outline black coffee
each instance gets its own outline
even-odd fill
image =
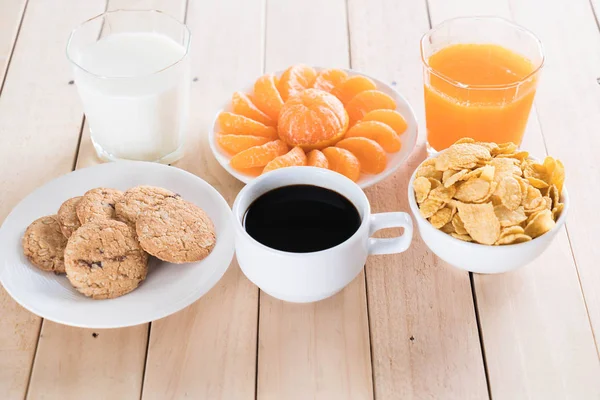
[[[251,204],[244,217],[244,226],[249,235],[262,244],[271,248],[287,252],[304,253],[324,250],[342,243],[352,236],[360,226],[361,220],[359,213],[354,205],[344,196],[334,191],[325,188],[309,185],[291,185],[274,189],[262,195]]]

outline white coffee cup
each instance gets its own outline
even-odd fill
[[[235,247],[238,263],[247,278],[269,295],[282,300],[301,303],[321,300],[333,295],[345,287],[360,273],[369,255],[401,253],[409,247],[412,241],[413,227],[410,215],[402,212],[371,214],[370,205],[365,194],[354,182],[340,174],[325,169],[312,167],[289,167],[272,171],[253,180],[240,191],[233,205],[234,224],[236,239]],[[362,221],[357,231],[343,243],[325,250],[308,253],[295,253],[276,250],[259,243],[248,234],[243,226],[244,216],[251,203],[265,193],[278,187],[301,184],[318,186],[332,190],[346,197],[357,208]],[[392,227],[401,227],[405,229],[402,235],[394,238],[372,238],[371,235],[378,230]]]

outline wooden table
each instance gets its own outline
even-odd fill
[[[213,184],[231,203],[241,186],[216,163],[206,143],[206,130],[218,106],[238,88],[262,74],[299,62],[324,66],[351,67],[389,82],[408,98],[423,122],[422,80],[418,41],[431,25],[461,15],[497,15],[514,20],[537,33],[545,45],[547,61],[523,146],[539,157],[548,152],[564,161],[572,202],[568,223],[551,246],[538,260],[516,272],[492,276],[472,275],[453,268],[436,258],[417,237],[404,255],[370,257],[364,271],[341,293],[317,304],[299,305],[280,302],[257,290],[234,263],[219,284],[200,300],[179,313],[150,324],[119,330],[90,330],[73,328],[45,321],[21,308],[0,287],[0,399],[261,399],[578,399],[600,399],[600,369],[597,338],[600,333],[600,208],[600,37],[593,7],[600,12],[599,0],[424,0],[108,0],[0,0],[0,220],[21,199],[41,184],[69,171],[97,163],[65,53],[66,38],[73,26],[109,8],[160,8],[186,21],[192,31],[193,80],[187,156],[176,164]],[[375,211],[407,210],[406,187],[411,172],[425,156],[423,126],[418,148],[402,170],[366,192]]]

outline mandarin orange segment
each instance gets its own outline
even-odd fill
[[[251,168],[262,167],[267,165],[271,161],[277,157],[287,153],[289,150],[288,146],[281,140],[275,140],[262,145],[249,148],[233,156],[230,161],[230,165],[237,170],[245,170]]]
[[[304,149],[323,148],[335,143],[345,134],[348,126],[348,115],[342,103],[334,96],[324,91],[316,89],[306,89],[288,100],[282,108],[279,116],[278,127],[279,137],[291,146],[299,146]]]
[[[346,109],[350,119],[350,125],[352,125],[363,118],[368,112],[378,109],[390,109],[394,110],[396,107],[396,103],[392,97],[383,92],[376,90],[368,90],[359,93],[346,104]]]
[[[313,88],[322,90],[330,92],[336,87],[346,80],[348,76],[346,72],[340,69],[328,69],[318,72]]]
[[[304,90],[313,87],[316,77],[316,71],[311,67],[302,64],[289,67],[280,77],[277,87],[284,102],[290,97],[295,95]]]
[[[343,81],[337,85],[331,92],[333,94],[345,104],[346,104],[354,97],[361,92],[376,89],[376,84],[370,79],[363,76],[357,75],[349,78]]]
[[[381,122],[387,125],[393,129],[397,135],[400,135],[406,131],[407,127],[407,123],[403,116],[399,112],[395,110],[383,109],[377,109],[369,112],[363,117],[361,121],[376,121]]]
[[[216,139],[218,144],[226,151],[230,154],[234,155],[238,153],[251,147],[258,146],[266,143],[273,140],[270,138],[258,136],[246,135],[218,135]]]
[[[263,172],[264,168],[263,166],[259,167],[256,167],[244,169],[238,169],[238,171],[244,174],[249,176],[256,177],[260,176]]]
[[[227,134],[247,135],[267,137],[273,140],[277,138],[277,130],[273,127],[269,127],[259,122],[253,120],[247,117],[229,112],[223,112],[218,116],[218,120],[222,133]]]
[[[366,121],[362,120],[347,131],[345,138],[362,137],[370,139],[376,142],[387,152],[393,153],[399,151],[401,147],[401,140],[394,130],[389,126],[381,122],[375,121]]]
[[[327,159],[324,154],[319,150],[315,149],[310,151],[307,155],[307,166],[310,166],[323,168],[328,169],[328,163]]]
[[[297,166],[305,166],[307,162],[307,158],[303,150],[299,147],[294,147],[292,150],[285,154],[277,157],[268,163],[264,168],[263,173],[265,173],[277,169],[286,167]]]
[[[272,120],[277,121],[280,110],[284,103],[277,88],[277,83],[278,79],[272,74],[268,74],[261,77],[255,82],[254,87],[253,100],[257,107],[264,113],[269,116]]]
[[[357,157],[347,150],[339,147],[328,147],[322,150],[323,153],[327,159],[329,169],[345,176],[355,182],[360,178],[360,163]]]
[[[276,121],[272,119],[267,115],[260,110],[252,101],[250,97],[246,94],[241,92],[234,92],[232,99],[232,108],[234,113],[247,117],[268,126],[276,126]]]
[[[341,140],[335,146],[347,150],[353,154],[360,161],[360,168],[361,172],[372,174],[377,174],[384,171],[387,163],[385,151],[378,143],[370,139],[362,137],[354,137]]]

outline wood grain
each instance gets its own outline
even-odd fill
[[[148,324],[122,329],[98,330],[75,328],[44,320],[41,331],[39,343],[31,378],[28,398],[33,399],[44,398],[55,399],[77,399],[136,398],[140,396],[144,371],[148,336]],[[108,10],[123,9],[159,9],[181,19],[185,16],[185,0],[172,1],[166,0],[111,0],[108,4]],[[100,162],[95,156],[87,157],[94,154],[86,124],[86,139],[81,142],[76,167],[81,168],[93,165]],[[88,14],[83,20],[95,14]]]
[[[0,82],[3,81],[17,37],[22,18],[27,2],[27,0],[7,0],[2,3],[2,14],[0,14]]]
[[[66,40],[71,29],[82,20],[102,10],[94,2],[59,4],[36,0],[31,0],[28,5],[0,99],[0,159],[0,185],[2,192],[0,199],[0,220],[4,218],[17,203],[32,190],[51,179],[70,171],[78,139],[81,110],[74,86],[68,84],[70,77],[70,70],[64,55]],[[21,308],[0,288],[0,399],[22,398],[25,394],[39,330],[40,319]],[[6,6],[3,2],[1,16],[4,33],[15,33],[19,23],[18,4],[10,2]]]
[[[146,337],[147,327],[143,325],[127,329],[93,330],[71,328],[63,329],[61,325],[45,321],[42,328],[28,395],[28,399],[47,399],[76,400],[81,399],[100,400],[109,398],[120,399],[130,399],[139,398],[141,388],[146,349]]]
[[[598,398],[599,378],[598,361],[594,350],[594,342],[578,280],[577,271],[566,233],[564,228],[550,248],[539,258],[523,269],[510,273],[492,276],[475,275],[474,279],[492,395],[494,399],[533,398],[538,399],[561,398]],[[445,1],[429,0],[432,24],[461,15],[494,15],[511,18],[511,5],[505,0],[482,2],[471,0],[454,1],[451,7]],[[539,116],[533,109],[523,147],[539,158],[546,154],[544,139],[548,142],[553,134],[542,120],[543,134],[538,120]],[[545,87],[553,85],[553,80],[548,80],[547,71],[552,65],[550,58],[543,73],[536,99],[536,105],[544,101],[546,94]],[[553,42],[543,41],[545,48],[553,47]]]
[[[185,310],[152,324],[143,394],[144,399],[177,399],[186,397],[204,399],[254,399],[257,329],[258,289],[243,276],[235,260],[220,282],[206,295]],[[192,83],[190,116],[185,157],[175,165],[199,176],[215,187],[231,204],[242,186],[219,165],[210,151],[207,141],[207,130],[217,111],[230,97],[232,93],[261,74],[262,59],[264,3],[260,0],[239,1],[233,0],[214,2],[191,0],[188,6],[187,24],[192,32]]]
[[[600,195],[600,187],[590,182],[600,182],[600,169],[597,164],[600,141],[597,131],[600,121],[598,110],[600,103],[600,89],[598,82],[600,67],[600,55],[596,50],[600,44],[600,37],[597,24],[588,1],[580,0],[569,2],[568,6],[561,3],[545,5],[544,18],[557,24],[545,24],[537,18],[534,9],[544,2],[529,0],[522,3],[510,1],[512,14],[516,21],[532,29],[544,43],[547,60],[542,79],[548,83],[539,88],[536,103],[541,124],[549,152],[563,160],[567,171],[567,185],[571,198],[570,213],[567,228],[591,322],[595,334],[597,351],[600,339],[600,271],[598,267],[599,251],[596,228],[600,223],[600,215],[595,200]],[[594,1],[597,10],[598,2]]]
[[[416,233],[409,251],[399,255],[371,257],[366,267],[375,395],[376,399],[417,399],[430,398],[475,399],[487,398],[486,381],[469,278],[468,274],[451,267],[434,256]],[[376,1],[349,0],[349,27],[351,34],[352,67],[391,84],[411,102],[420,121],[424,121],[421,70],[418,44],[422,34],[429,29],[425,2],[380,0]],[[405,167],[385,181],[366,191],[375,212],[409,210],[406,194],[410,174],[426,154],[423,144],[426,137],[421,133],[418,146]]]
[[[14,302],[1,286],[0,289],[0,335],[0,397],[8,399],[23,397],[30,370],[31,362],[39,328],[40,319],[24,310]],[[9,63],[16,41],[26,4],[26,0],[12,0],[4,3],[0,17],[0,94]],[[4,220],[8,211],[3,211],[0,217],[0,221]],[[8,208],[13,206],[7,203]]]
[[[372,399],[372,386],[364,276],[362,272],[349,286],[332,298],[313,304],[295,304],[285,303],[261,292],[259,328],[258,399]],[[291,1],[269,1],[267,9],[266,71],[270,72],[284,69],[295,63],[331,67],[348,67],[348,44],[345,3],[340,0],[324,2],[312,0],[303,2]]]

